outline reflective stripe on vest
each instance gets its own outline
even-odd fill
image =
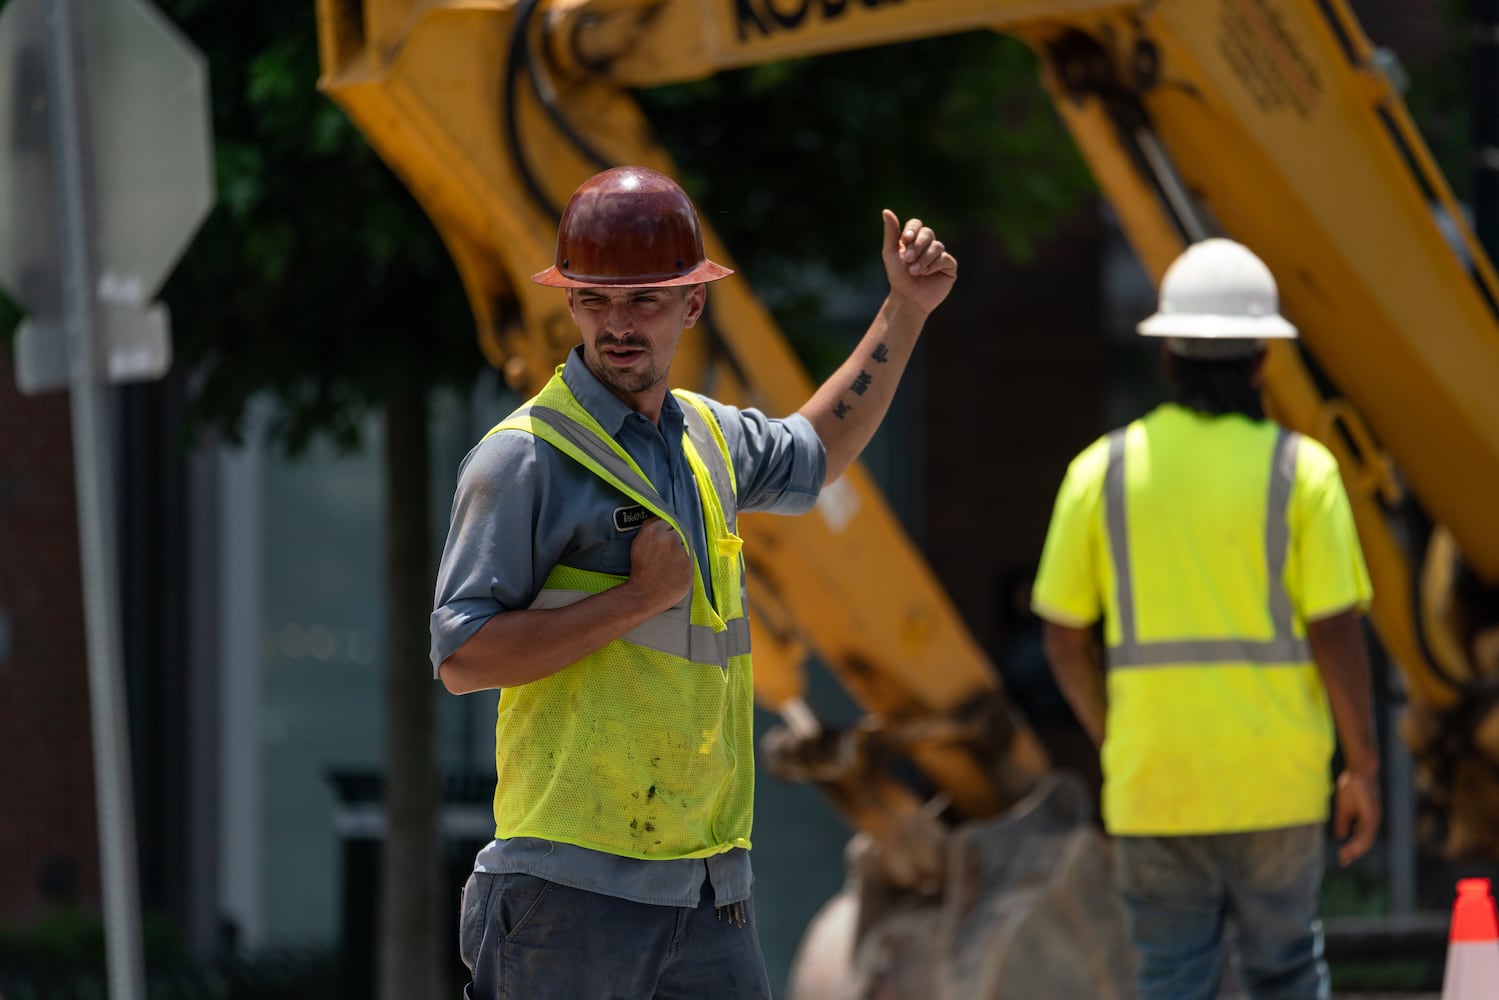
[[[742,616],[724,621],[725,631],[717,632],[709,625],[695,625],[690,622],[691,594],[682,604],[636,626],[620,638],[635,644],[696,663],[725,666],[730,658],[751,653],[751,633],[748,619]],[[493,430],[520,425],[526,417],[543,423],[596,466],[621,491],[636,498],[664,520],[670,520],[664,499],[639,469],[587,427],[560,410],[534,402],[519,409]],[[737,501],[727,460],[706,421],[712,418],[690,400],[682,400],[685,433],[699,460],[707,470],[729,531],[734,532],[737,520]],[[541,591],[529,606],[532,610],[562,608],[592,595],[585,591],[550,588]]]
[[[678,398],[684,418],[686,435],[702,462],[707,468],[729,532],[734,534],[737,530],[737,497],[733,486],[732,475],[724,454],[707,422],[712,419],[711,415],[702,411],[698,402],[689,394],[681,390],[674,390],[673,394]]]
[[[1136,635],[1133,586],[1127,528],[1125,475],[1125,428],[1110,433],[1105,488],[1106,526],[1116,582],[1116,603],[1120,636],[1118,644],[1108,647],[1109,668],[1244,663],[1267,666],[1306,664],[1311,658],[1307,640],[1294,634],[1292,605],[1283,583],[1289,539],[1286,511],[1294,481],[1299,434],[1280,429],[1274,448],[1268,493],[1264,553],[1268,579],[1267,603],[1274,627],[1272,640],[1224,639],[1188,639],[1141,642]]]
[[[666,504],[654,487],[635,467],[625,461],[596,435],[562,412],[542,405],[533,404],[516,411],[507,422],[527,416],[545,423],[612,476],[624,492],[638,494],[640,499],[663,517]]]
[[[530,417],[544,422],[616,479],[625,492],[636,493],[647,505],[664,512],[666,504],[652,484],[636,469],[592,432],[559,410],[533,403],[516,411],[500,428],[519,418]],[[731,484],[730,470],[710,430],[705,424],[706,417],[691,402],[681,407],[687,436],[707,468],[730,532],[737,528],[737,499]]]
[[[693,625],[684,620],[688,608],[685,604],[647,620],[619,637],[637,645],[701,664],[726,664],[729,657],[747,654],[751,651],[749,622],[746,617],[725,621],[725,632],[718,633],[708,626]],[[528,608],[535,609],[553,609],[567,606],[592,595],[583,591],[547,589],[540,592]]]

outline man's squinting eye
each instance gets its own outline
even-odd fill
[[[666,301],[666,296],[659,292],[651,292],[632,295],[624,302],[629,309],[640,311],[653,311],[661,309]],[[611,305],[611,299],[603,296],[596,296],[584,295],[579,297],[580,304],[586,309],[595,310],[608,309]]]

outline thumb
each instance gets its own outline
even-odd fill
[[[884,231],[884,242],[883,251],[886,256],[895,256],[899,250],[899,241],[901,234],[899,218],[888,208],[882,210],[882,215]]]

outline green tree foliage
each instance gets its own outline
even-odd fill
[[[1409,80],[1403,96],[1408,109],[1456,198],[1464,202],[1472,196],[1474,163],[1472,150],[1474,127],[1474,50],[1463,40],[1473,35],[1475,13],[1469,0],[1445,0],[1441,3],[1443,44],[1441,57],[1424,62],[1403,64],[1402,68]],[[1399,47],[1396,39],[1374,39],[1379,44]]]
[[[470,314],[451,259],[425,214],[339,109],[315,88],[319,72],[314,3],[271,4],[246,17],[236,5],[196,0],[161,0],[160,7],[207,56],[211,80],[218,202],[163,291],[172,310],[175,361],[195,377],[188,409],[193,426],[216,426],[232,440],[240,440],[248,402],[264,393],[277,400],[268,431],[288,452],[297,453],[319,432],[346,448],[358,444],[360,421],[397,387],[466,385],[483,366]]]
[[[1036,57],[1022,42],[984,30],[724,72],[700,83],[652,90],[640,95],[647,114],[707,218],[773,308],[787,308],[827,277],[865,280],[879,264],[870,246],[878,239],[880,208],[918,215],[951,239],[982,229],[996,235],[1013,255],[1024,260],[1035,240],[1097,189],[1039,81]]]
[[[268,434],[292,454],[321,432],[345,448],[358,444],[360,422],[396,385],[465,386],[483,365],[465,300],[446,249],[420,208],[335,104],[319,93],[314,4],[275,4],[246,19],[210,0],[160,0],[159,7],[207,57],[210,69],[218,201],[161,293],[173,312],[174,365],[191,374],[189,430],[214,427],[233,441],[242,440],[248,403],[261,394],[275,398]],[[1021,43],[990,32],[978,32],[724,72],[702,82],[641,92],[642,104],[696,200],[773,311],[783,320],[818,314],[828,279],[871,280],[879,207],[920,213],[947,235],[987,228],[1021,258],[1049,224],[1092,191],[1092,183],[1037,80],[1035,58]]]

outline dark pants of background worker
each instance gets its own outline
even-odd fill
[[[643,904],[573,888],[525,874],[472,874],[465,887],[460,930],[460,951],[474,978],[463,994],[467,1000],[768,1000],[771,994],[754,919],[753,900],[717,911],[707,882],[697,908]]]
[[[1328,996],[1329,984],[1317,905],[1324,864],[1324,832],[1321,824],[1243,833],[1196,836],[1115,838],[1116,884],[1131,913],[1133,940],[1141,955],[1140,986],[1142,1000],[1211,1000],[1219,995],[1225,922],[1234,923],[1241,976],[1249,997],[1282,1000],[1319,1000]]]

